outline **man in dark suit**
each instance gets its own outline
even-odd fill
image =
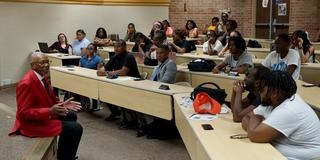
[[[35,53],[31,55],[31,68],[33,69],[26,73],[19,83],[16,89],[17,109],[16,116],[16,120],[11,132],[9,135],[13,135],[20,134],[29,137],[44,137],[59,136],[58,149],[58,160],[71,160],[76,159],[76,154],[82,134],[82,126],[76,122],[77,117],[74,111],[79,111],[81,107],[78,102],[72,101],[72,98],[64,102],[59,101],[58,97],[54,93],[46,75],[48,74],[49,68],[49,61],[47,56],[41,53]]]

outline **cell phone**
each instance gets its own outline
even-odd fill
[[[213,127],[209,124],[203,124],[201,125],[204,130],[213,130]]]
[[[134,81],[141,81],[145,79],[142,78],[135,78]]]
[[[240,73],[231,71],[227,74],[230,76],[239,76],[239,74]]]
[[[111,77],[107,76],[105,77],[108,79],[117,79],[118,77],[118,75],[117,74],[113,74]]]
[[[170,90],[169,86],[167,85],[162,85],[158,88],[160,89],[165,90]]]
[[[66,69],[69,71],[76,71],[73,69]]]

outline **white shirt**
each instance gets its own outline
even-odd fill
[[[216,40],[215,44],[210,44],[210,48],[211,46],[212,50],[215,50],[219,53],[223,48],[224,47],[222,43],[218,40]],[[208,52],[209,48],[208,50],[209,45],[208,47],[209,41],[206,41],[203,45],[203,52],[208,53]]]
[[[73,53],[74,54],[78,56],[82,55],[81,54],[81,49],[83,48],[87,48],[87,47],[90,43],[90,41],[88,39],[84,38],[84,39],[80,41],[76,40],[74,41],[72,45]]]
[[[289,49],[287,56],[282,59],[281,60],[280,54],[276,53],[276,51],[273,51],[267,55],[267,56],[262,63],[263,66],[270,68],[275,71],[275,70],[286,71],[289,65],[293,65],[297,66],[297,67],[292,75],[292,76],[294,80],[298,80],[300,76],[301,62],[299,53],[292,49]]]
[[[43,78],[40,74],[35,71],[34,72],[39,80],[43,86],[44,87],[45,87],[43,81],[42,82]]]
[[[274,108],[270,106],[269,107],[261,106],[261,105],[254,109],[254,114],[261,115],[265,117],[265,121],[261,122],[273,128],[282,133],[284,137],[278,140],[274,140],[271,144],[290,160],[297,160],[312,159],[320,156],[320,124],[319,120],[317,116],[310,106],[303,101],[301,97],[297,93],[290,98],[281,103],[278,107]]]

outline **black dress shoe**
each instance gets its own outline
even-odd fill
[[[136,137],[141,137],[147,135],[147,131],[145,130],[139,129],[136,134]]]
[[[119,129],[136,129],[138,127],[138,123],[135,121],[122,121],[119,127]]]
[[[119,116],[121,115],[110,114],[109,116],[105,118],[105,121],[114,121],[120,118]]]
[[[91,113],[102,110],[99,108],[93,108],[88,111],[89,112]]]

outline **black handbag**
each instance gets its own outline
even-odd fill
[[[262,48],[261,44],[257,41],[255,40],[249,40],[247,46],[247,47],[254,48]]]
[[[144,64],[150,66],[157,66],[158,64],[158,60],[157,59],[153,59],[146,57],[144,60]]]
[[[216,65],[214,61],[205,59],[195,59],[197,60],[193,60],[188,64],[188,68],[190,71],[207,72],[211,72],[212,70]]]
[[[194,87],[194,91],[191,94],[191,99],[194,100],[197,94],[201,92],[206,92],[210,97],[214,99],[222,105],[225,101],[225,99],[227,96],[227,95],[224,89],[222,89],[216,84],[212,82],[206,82],[201,84],[195,88]],[[204,87],[204,85],[212,85],[216,87],[214,88],[212,88]]]

